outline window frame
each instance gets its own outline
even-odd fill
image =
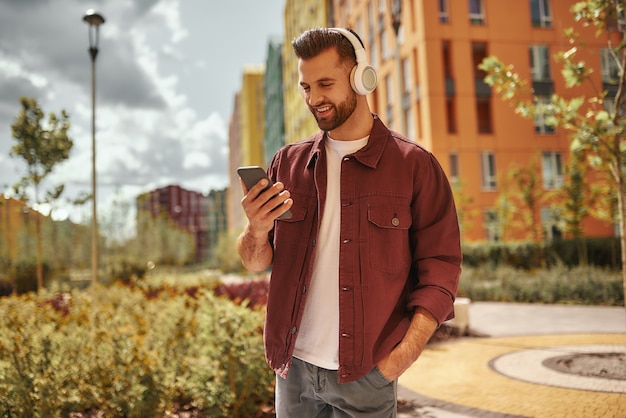
[[[448,157],[449,161],[449,178],[451,184],[458,184],[460,180],[460,171],[459,157],[457,151],[450,152]]]
[[[484,25],[486,20],[485,18],[484,1],[482,0],[468,0],[469,18],[470,24],[475,25]],[[477,11],[472,11],[475,7]]]
[[[552,16],[550,4],[550,0],[530,0],[531,21],[531,25],[536,28],[552,28]]]
[[[543,82],[551,80],[551,71],[549,49],[548,45],[540,44],[534,44],[529,46],[530,69],[532,81]]]
[[[534,113],[534,128],[536,134],[544,135],[548,135],[556,133],[556,127],[552,126],[546,124],[546,115],[539,112]],[[543,96],[537,96],[537,106],[546,105],[550,103],[550,98]]]
[[[481,158],[481,186],[483,191],[493,191],[497,190],[497,171],[496,166],[495,153],[491,151],[482,151],[480,156]]]
[[[499,236],[500,228],[498,216],[498,211],[494,208],[484,208],[483,211],[483,229],[485,237],[488,241],[494,242],[495,241],[499,241]]]
[[[394,120],[393,115],[394,90],[393,87],[393,78],[389,73],[384,79],[386,94],[386,101],[385,106],[386,112],[387,122],[390,127],[393,127]]]
[[[615,85],[619,84],[620,74],[620,70],[618,64],[613,57],[610,52],[610,48],[602,47],[600,50],[601,70],[602,82],[606,84]]]
[[[487,134],[485,135],[493,134],[493,112],[492,101],[491,97],[484,97],[476,96],[475,100],[476,104],[476,116],[477,130],[478,134]]]
[[[438,1],[439,13],[439,22],[443,24],[447,24],[450,23],[449,18],[450,17],[449,12],[449,4],[448,0],[440,0]]]
[[[561,152],[557,151],[542,151],[542,178],[543,188],[547,190],[559,189],[563,184],[564,179],[563,168],[563,157]]]

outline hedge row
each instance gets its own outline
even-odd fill
[[[584,238],[579,240],[555,240],[549,243],[518,242],[514,243],[497,242],[477,243],[463,243],[463,250],[464,264],[471,267],[487,266],[494,267],[508,266],[513,268],[527,270],[541,268],[549,268],[561,265],[572,267],[583,265],[588,265],[616,270],[621,270],[620,249],[619,238]]]

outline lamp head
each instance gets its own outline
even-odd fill
[[[91,26],[96,26],[96,27],[104,23],[106,21],[105,20],[103,16],[92,9],[88,9],[85,14],[83,18],[83,20]]]

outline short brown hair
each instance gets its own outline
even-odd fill
[[[306,60],[314,57],[326,50],[330,48],[336,48],[341,62],[349,61],[352,65],[356,64],[356,57],[354,48],[350,41],[338,32],[328,28],[313,28],[305,31],[292,41],[292,46],[297,57]]]

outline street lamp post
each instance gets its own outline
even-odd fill
[[[92,239],[91,248],[92,278],[93,282],[97,282],[98,264],[98,232],[97,209],[96,167],[96,122],[96,59],[98,52],[99,28],[105,21],[104,17],[92,9],[86,11],[83,20],[88,24],[89,52],[92,64],[92,161],[92,177],[91,181],[92,191]]]

